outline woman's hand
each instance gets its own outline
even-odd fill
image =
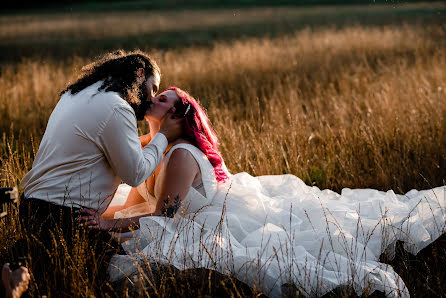
[[[108,231],[112,231],[115,226],[117,220],[113,219],[108,219],[101,217],[101,215],[96,211],[92,209],[89,209],[85,208],[78,211],[79,215],[78,220],[82,226],[85,226],[92,229]]]

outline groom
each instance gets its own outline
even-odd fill
[[[160,70],[155,61],[143,52],[129,52],[120,51],[105,55],[102,59],[84,67],[82,75],[62,92],[61,97],[50,117],[31,170],[23,178],[21,185],[24,189],[24,197],[20,206],[20,217],[27,235],[33,239],[39,239],[39,244],[32,241],[29,249],[33,262],[34,276],[46,281],[54,279],[54,268],[38,271],[50,263],[49,244],[65,241],[70,250],[74,244],[73,238],[84,237],[93,253],[97,274],[102,275],[99,282],[103,284],[109,258],[115,253],[118,246],[106,232],[85,230],[76,223],[76,211],[82,208],[91,208],[101,213],[106,210],[118,186],[121,181],[136,187],[149,177],[161,161],[168,142],[176,139],[181,133],[181,119],[172,119],[169,115],[164,119],[160,131],[146,147],[142,148],[138,138],[137,120],[142,120],[153,96],[157,93],[160,82]],[[80,230],[84,231],[80,235],[75,232]],[[90,272],[95,281],[95,272]]]

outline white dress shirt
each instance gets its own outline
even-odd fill
[[[137,186],[147,179],[161,162],[168,143],[166,137],[159,132],[146,147],[142,149],[138,136],[136,117],[134,112],[130,105],[115,92],[98,91],[102,80],[73,95],[69,92],[64,93],[57,104],[50,117],[32,168],[24,177],[21,182],[26,198],[33,198],[48,201],[57,205],[92,208],[102,213],[108,206],[118,186],[122,181],[132,186]]]

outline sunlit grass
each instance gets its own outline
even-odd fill
[[[221,148],[229,169],[234,172],[247,171],[255,175],[291,173],[323,188],[361,187],[390,188],[403,192],[413,188],[427,188],[431,185],[441,185],[445,176],[445,142],[446,58],[444,54],[445,43],[438,39],[445,36],[444,30],[436,27],[388,27],[382,28],[362,28],[307,30],[298,31],[294,36],[272,39],[256,39],[216,45],[211,49],[191,48],[152,53],[162,67],[162,87],[176,85],[189,91],[207,107],[212,121],[220,137]],[[0,125],[5,135],[2,148],[2,158],[8,160],[24,146],[28,155],[25,168],[20,164],[16,165],[21,171],[14,181],[2,174],[3,184],[14,184],[32,164],[31,137],[38,144],[51,111],[59,97],[58,93],[68,82],[75,79],[77,70],[89,60],[77,58],[66,63],[27,61],[4,69],[0,78],[0,112],[3,116]],[[22,138],[13,145],[13,154],[7,152],[8,138],[11,133]]]
[[[434,24],[421,26],[407,24],[371,27],[358,25],[341,28],[306,28],[278,37],[247,38],[237,41],[211,43],[211,47],[190,47],[166,50],[152,50],[150,54],[155,57],[162,70],[162,87],[175,85],[188,91],[203,103],[219,136],[223,156],[230,171],[234,173],[246,171],[254,175],[291,173],[303,179],[306,183],[339,191],[342,187],[390,189],[403,193],[413,188],[422,189],[443,185],[446,178],[446,27]],[[66,84],[73,81],[81,67],[91,60],[85,57],[69,56],[65,59],[25,59],[19,63],[3,66],[0,75],[0,126],[2,133],[0,152],[0,186],[15,186],[31,167],[49,116]],[[103,18],[83,20],[81,14],[65,21],[61,16],[42,24],[39,16],[33,22],[18,16],[2,20],[1,38],[15,40],[56,36],[74,38],[85,36],[96,37],[176,30],[181,27],[179,20],[187,20],[188,29],[201,25],[211,26],[223,23],[229,18],[238,22],[256,21],[269,15],[272,9],[251,9],[238,16],[231,16],[232,11],[212,12],[204,19],[178,14],[147,17],[144,13],[127,14],[137,21],[121,20],[122,14],[108,14]],[[65,278],[74,280],[70,287],[78,288],[77,296],[92,296],[91,285],[80,277],[89,265],[78,258],[66,263],[70,269],[64,272]],[[13,215],[0,223],[3,255],[14,240],[22,237],[17,226],[17,216]],[[294,19],[300,12],[279,8],[274,11]],[[141,132],[147,132],[147,126],[141,125]],[[167,278],[160,283],[168,284],[172,279]],[[56,258],[64,256],[62,251]]]
[[[20,61],[21,57],[49,57],[64,61],[73,55],[93,57],[106,50],[119,47],[130,50],[136,47],[144,49],[163,48],[173,48],[200,45],[212,46],[216,41],[227,41],[258,37],[274,37],[283,36],[304,28],[340,28],[360,25],[371,26],[400,25],[406,23],[423,27],[427,24],[443,24],[446,17],[446,5],[440,2],[422,3],[400,3],[392,5],[385,5],[370,2],[366,5],[307,6],[263,7],[212,9],[151,10],[141,9],[130,10],[126,9],[87,11],[66,10],[60,12],[44,13],[0,14],[0,62]]]

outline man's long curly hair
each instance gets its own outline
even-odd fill
[[[68,91],[74,94],[99,81],[102,80],[103,82],[99,90],[112,91],[119,93],[123,99],[132,105],[139,105],[143,90],[137,82],[137,69],[144,68],[146,80],[157,72],[161,75],[159,67],[151,57],[142,51],[125,52],[124,50],[119,50],[105,55],[97,61],[87,65],[82,68],[82,72],[76,82],[68,85],[61,93],[62,94]]]

